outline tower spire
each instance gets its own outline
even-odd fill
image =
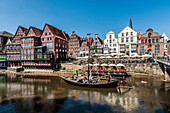
[[[130,16],[129,27],[133,29],[132,24],[131,18]]]

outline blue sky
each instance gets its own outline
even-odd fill
[[[132,19],[133,27],[137,32],[145,33],[148,28],[152,28],[155,31],[161,34],[164,32],[170,38],[170,0],[0,0],[1,15],[0,18],[0,31],[6,30],[14,34],[16,30],[19,25],[26,27],[33,26],[42,29],[46,23],[50,24],[58,28],[66,31],[70,35],[73,30],[81,37],[86,37],[86,33],[94,33],[91,35],[99,34],[100,39],[105,39],[105,34],[111,30],[118,34],[125,26],[129,24],[129,19],[131,15]]]

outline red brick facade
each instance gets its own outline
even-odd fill
[[[25,36],[28,30],[28,29],[25,28],[21,26],[19,26],[13,38],[14,39],[10,39],[12,40],[8,42],[6,46],[7,47],[6,51],[7,57],[7,62],[8,66],[21,66],[21,45],[20,43],[21,37]]]
[[[169,56],[170,54],[170,40],[168,40],[167,43],[167,52]]]
[[[139,32],[138,35],[138,53],[141,54],[145,54],[156,55],[163,56],[164,54],[164,36],[163,38],[160,34],[159,36],[159,33],[153,32],[153,30],[152,29],[148,29],[145,34],[142,34],[142,36]]]
[[[81,42],[81,38],[75,34],[75,31],[73,31],[70,37],[69,42],[69,54],[68,52],[69,56],[69,57],[76,58],[80,56],[80,50]]]
[[[57,63],[61,61],[62,60],[66,60],[68,57],[68,53],[67,55],[68,49],[68,43],[67,39],[69,38],[68,34],[67,34],[63,31],[48,24],[46,24],[44,28],[43,32],[41,36],[41,39],[42,45],[47,47],[47,52],[52,52],[53,60],[52,59],[53,63],[54,68],[55,67]]]

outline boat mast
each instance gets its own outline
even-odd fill
[[[88,46],[89,50],[88,59],[88,83],[89,81],[89,73],[90,75],[89,70],[90,68],[89,67],[90,55],[90,38],[89,36]],[[92,34],[90,33],[86,34],[90,36]]]

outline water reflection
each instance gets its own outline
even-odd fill
[[[142,84],[140,79],[134,79],[132,78],[128,80],[135,88],[129,91],[123,91],[126,93],[121,93],[115,88],[104,89],[88,88],[83,88],[70,85],[61,80],[57,78],[17,78],[19,79],[7,78],[7,80],[4,76],[0,76],[0,112],[45,112],[49,113],[56,112],[78,112],[84,113],[89,112],[94,113],[99,112],[97,113],[108,112],[165,112],[169,112],[170,108],[169,102],[170,102],[169,96],[170,98],[169,90],[166,89],[169,87],[169,84],[161,82],[150,80],[145,79],[149,84]]]

